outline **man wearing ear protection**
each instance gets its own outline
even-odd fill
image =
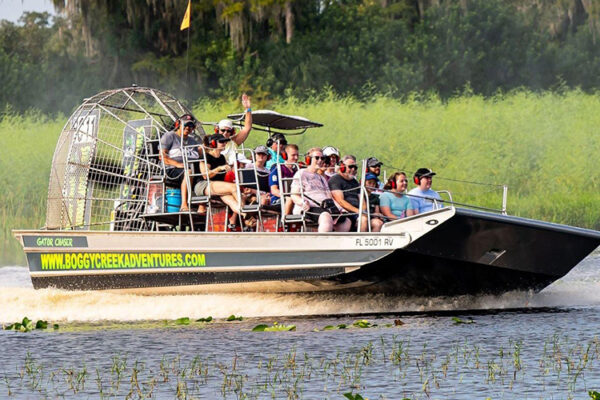
[[[318,170],[322,169],[325,156],[323,156],[321,148],[311,148],[307,154],[307,161],[310,162],[306,169],[301,169],[294,174],[294,179],[291,186],[291,198],[294,204],[294,214],[299,214],[305,211],[305,217],[310,220],[318,223],[318,232],[330,232],[334,231],[343,232],[349,231],[351,223],[349,219],[338,215],[340,211],[339,206],[334,202],[328,185],[326,180],[322,175],[318,174]]]
[[[242,104],[245,110],[245,120],[243,129],[236,133],[231,120],[227,119],[221,120],[215,128],[216,133],[223,135],[225,138],[230,139],[222,153],[226,159],[228,164],[231,165],[236,161],[236,157],[237,147],[243,143],[247,139],[252,128],[252,114],[250,98],[244,93],[242,96]]]
[[[188,211],[187,196],[188,190],[187,183],[185,179],[185,171],[183,161],[183,151],[186,152],[189,161],[198,160],[201,153],[199,146],[199,142],[192,136],[196,126],[196,120],[191,114],[184,114],[175,121],[175,126],[174,130],[168,132],[163,135],[160,142],[160,153],[165,166],[167,178],[167,183],[170,186],[181,187],[182,203],[180,211]]]
[[[419,168],[415,173],[413,177],[414,182],[417,186],[408,192],[408,194],[414,207],[418,212],[419,214],[425,212],[433,210],[435,206],[433,199],[441,201],[441,197],[438,193],[431,189],[433,176],[437,174],[430,169],[426,168]],[[438,202],[438,207],[442,207],[441,206]]]
[[[359,214],[360,198],[360,185],[356,178],[358,168],[356,158],[351,155],[347,155],[342,158],[342,161],[338,169],[338,173],[329,179],[328,184],[332,194],[333,199],[347,212],[353,214],[348,217],[352,222],[351,230],[355,229]],[[374,232],[380,232],[383,221],[378,218],[371,218],[371,230]],[[367,215],[362,215],[361,220],[361,231],[364,232],[368,230],[368,220]]]

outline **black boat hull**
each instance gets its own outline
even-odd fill
[[[352,292],[388,293],[397,295],[424,296],[495,294],[516,290],[529,290],[538,291],[564,276],[582,260],[600,245],[600,232],[508,216],[462,209],[458,209],[453,217],[437,228],[402,249],[398,249],[388,256],[349,274],[328,278],[341,284],[359,281],[371,281],[371,285],[352,289]]]

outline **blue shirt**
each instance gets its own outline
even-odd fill
[[[388,192],[385,192],[380,195],[379,199],[379,203],[380,207],[389,207],[392,214],[399,218],[403,218],[407,216],[405,211],[414,209],[413,205],[406,195],[399,197],[392,193]]]
[[[281,189],[281,185],[279,183],[278,174],[278,170],[276,164],[274,164],[270,171],[269,175],[268,180],[269,187],[276,185]],[[286,167],[282,166],[281,169],[284,178],[291,178],[294,176],[294,172],[290,170]],[[279,197],[276,196],[271,193],[271,205],[279,201]]]
[[[422,213],[434,210],[434,202],[431,200],[423,198],[421,197],[427,197],[434,198],[441,201],[440,195],[436,192],[430,189],[423,191],[417,187],[409,191],[408,194],[410,195],[421,196],[419,197],[410,197],[410,201],[412,202],[414,209],[418,211],[418,213]],[[437,208],[443,207],[439,203]]]

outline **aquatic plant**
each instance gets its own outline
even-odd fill
[[[293,325],[282,325],[277,323],[279,322],[273,322],[273,325],[271,326],[264,324],[260,324],[255,326],[252,330],[254,332],[267,332],[288,331],[295,331],[297,326]]]
[[[48,330],[48,322],[43,320],[38,320],[34,325],[33,321],[26,317],[24,317],[21,322],[16,322],[12,324],[4,326],[3,327],[4,330],[12,330],[22,332],[29,332],[35,330]],[[55,330],[59,329],[59,324],[53,324],[51,329]]]
[[[243,317],[241,316],[236,316],[232,314],[225,320],[229,322],[234,321],[242,321],[243,319]]]
[[[178,318],[175,322],[176,325],[189,325],[190,323],[190,318],[188,317],[181,317],[183,318]]]
[[[463,320],[457,317],[452,317],[452,319],[455,325],[464,324],[473,324],[475,321],[473,319]]]

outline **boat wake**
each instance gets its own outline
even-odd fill
[[[42,319],[58,322],[90,322],[106,320],[123,321],[174,319],[185,316],[192,318],[211,316],[221,318],[234,314],[246,317],[364,314],[466,310],[477,310],[552,307],[592,307],[600,305],[600,251],[592,254],[566,276],[539,293],[523,292],[511,292],[496,296],[488,295],[478,296],[436,297],[425,298],[375,295],[292,294],[226,294],[147,296],[86,291],[76,292],[52,289],[33,290],[26,267],[0,267],[0,322],[14,322],[26,316],[32,319]]]

